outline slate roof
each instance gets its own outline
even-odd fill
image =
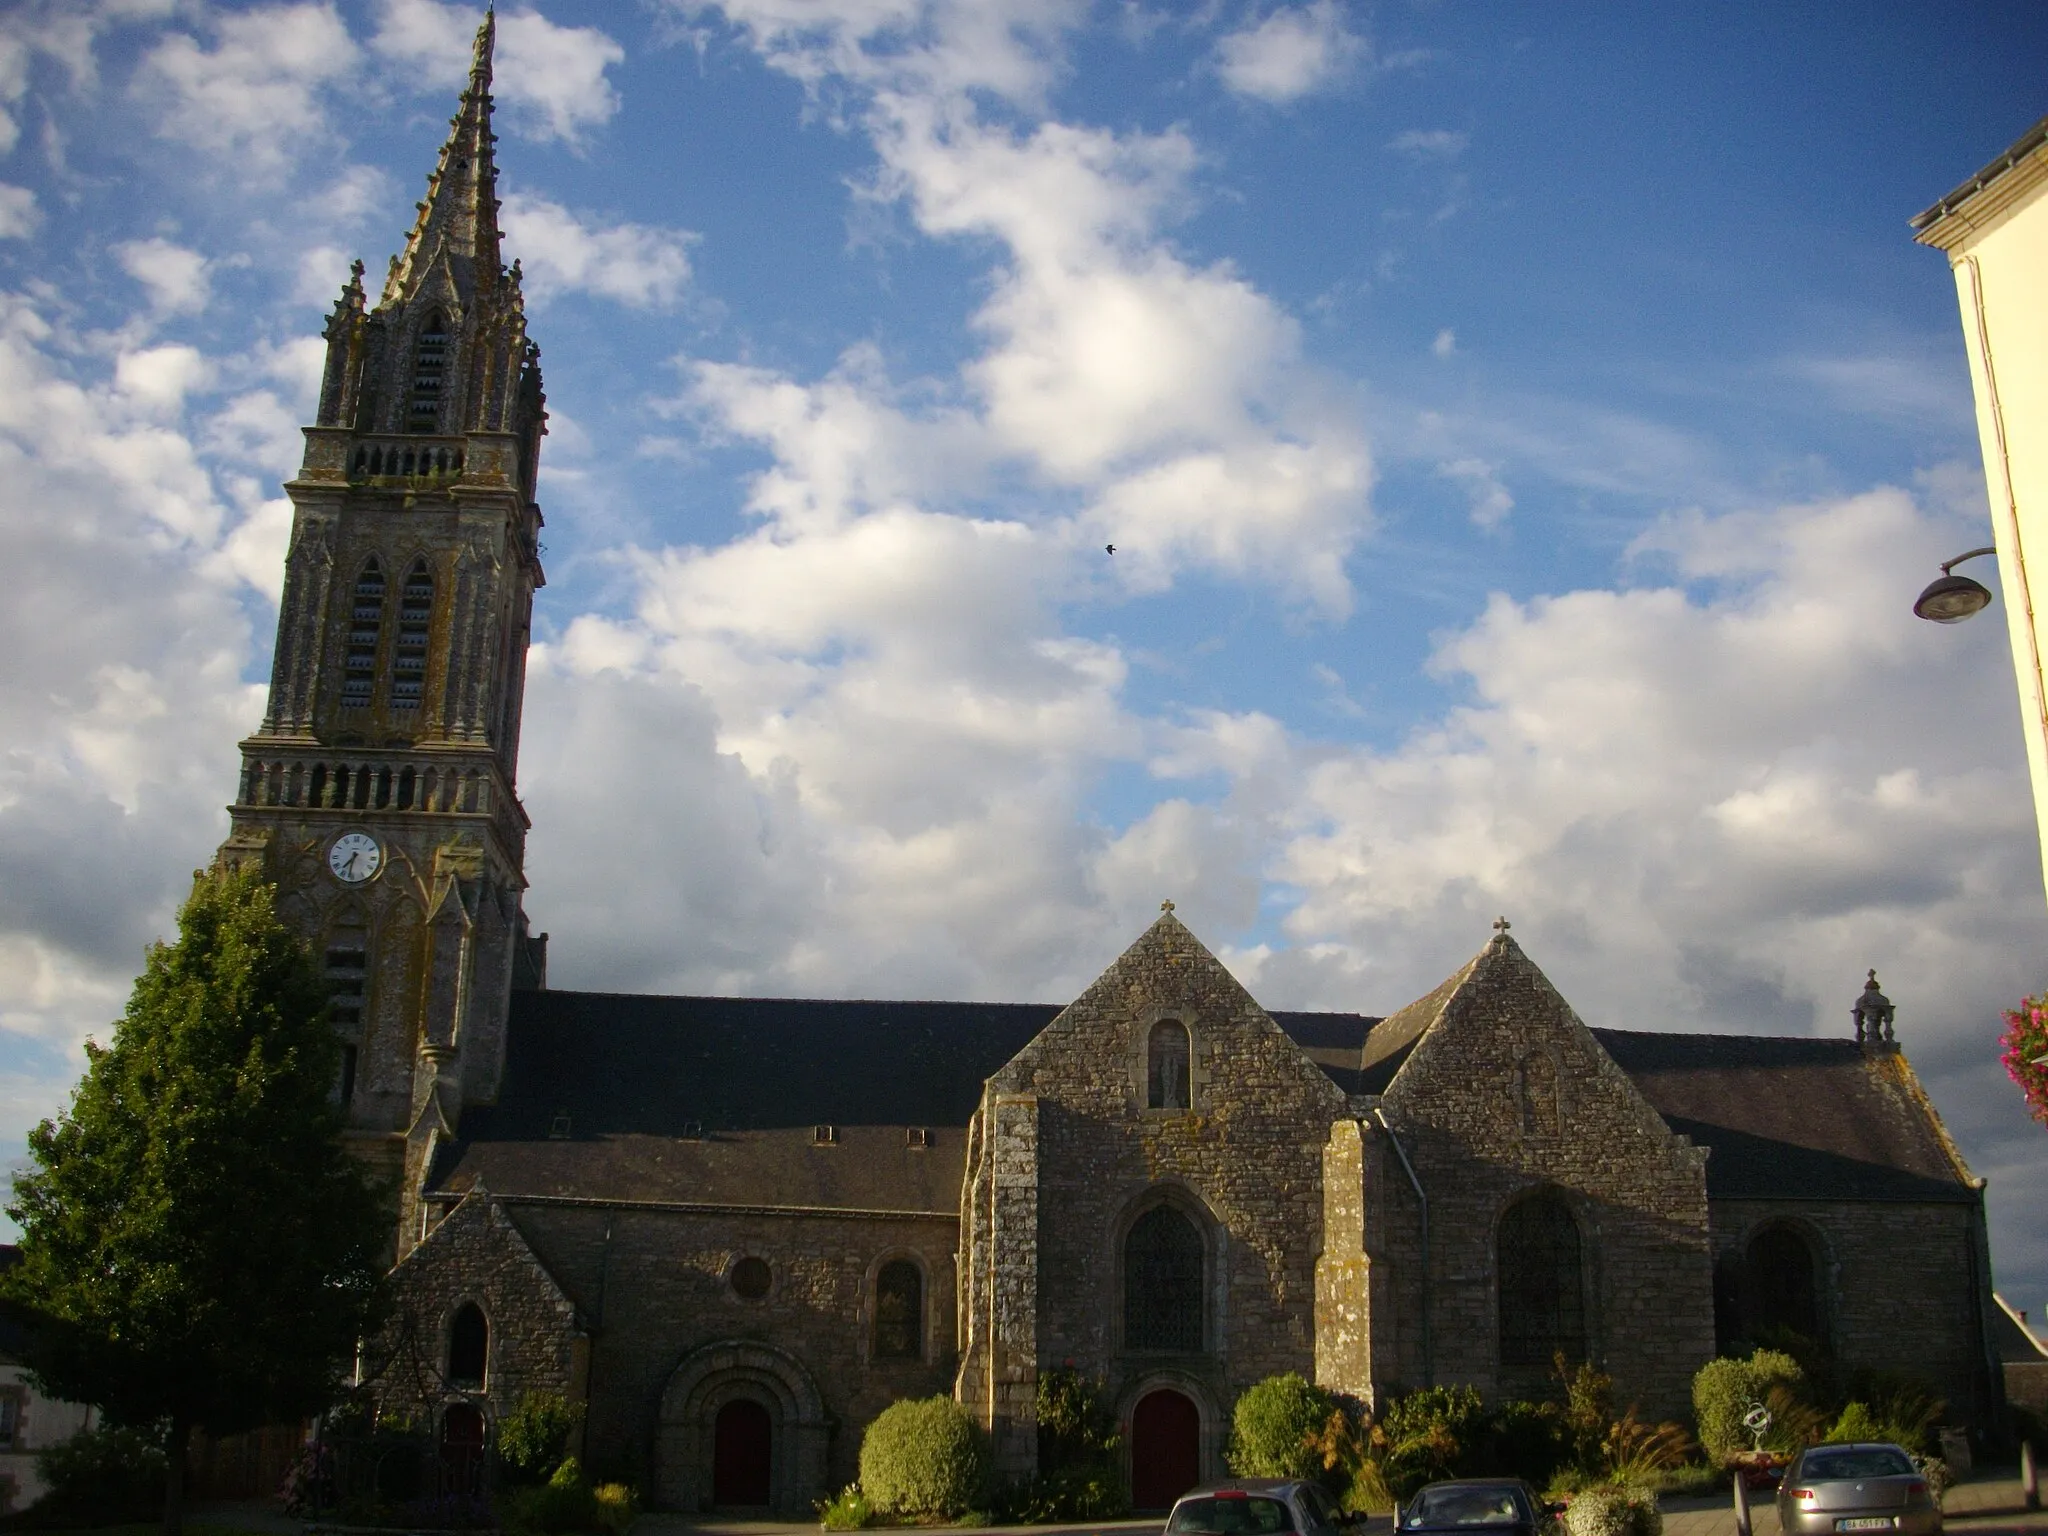
[[[986,1080],[1060,1013],[1058,1005],[673,997],[558,991],[514,992],[503,1091],[497,1105],[472,1107],[436,1167],[434,1186],[455,1195],[482,1179],[490,1190],[523,1198],[951,1214],[957,1210],[967,1126]],[[1901,1058],[1866,1053],[1852,1040],[1592,1031],[1674,1130],[1709,1148],[1710,1196],[1963,1201],[1977,1198]],[[1380,1092],[1465,974],[1383,1021],[1358,1013],[1276,1012],[1271,1016],[1346,1093]],[[815,1127],[834,1126],[838,1141],[819,1144]]]

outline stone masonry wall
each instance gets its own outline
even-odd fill
[[[777,1364],[731,1368],[736,1391],[759,1398],[779,1417],[787,1398],[814,1390],[823,1406],[822,1461],[813,1486],[791,1487],[785,1501],[794,1514],[855,1478],[860,1439],[867,1423],[894,1400],[948,1392],[955,1364],[954,1216],[873,1218],[762,1211],[754,1214],[526,1204],[514,1208],[536,1251],[593,1322],[587,1457],[591,1467],[634,1476],[675,1503],[675,1489],[708,1499],[709,1424],[694,1425],[689,1439],[663,1427],[664,1398],[681,1368],[706,1365],[705,1352],[727,1341],[743,1341]],[[924,1359],[914,1361],[876,1360],[872,1355],[874,1284],[881,1264],[902,1256],[918,1264],[924,1277]],[[731,1282],[733,1266],[749,1255],[766,1261],[772,1278],[767,1296],[755,1301],[736,1294]],[[705,1413],[716,1410],[721,1366],[709,1365]],[[664,1465],[700,1451],[705,1467]]]
[[[1469,1383],[1489,1395],[1526,1395],[1544,1383],[1501,1378],[1496,1233],[1504,1211],[1518,1196],[1545,1186],[1557,1191],[1575,1214],[1582,1242],[1589,1354],[1615,1378],[1618,1398],[1657,1418],[1688,1409],[1692,1373],[1714,1353],[1704,1151],[1673,1134],[1521,949],[1503,934],[1482,955],[1390,1084],[1381,1104],[1430,1200],[1432,1245],[1424,1279],[1418,1205],[1383,1135],[1377,1137],[1388,1216],[1373,1256],[1392,1268],[1400,1322],[1398,1359],[1384,1376],[1412,1385],[1423,1379],[1421,1312],[1427,1283],[1436,1381]]]
[[[991,1276],[998,1295],[1005,1273],[1036,1272],[1036,1368],[1066,1365],[1106,1378],[1125,1415],[1152,1382],[1173,1384],[1194,1398],[1203,1416],[1205,1475],[1217,1475],[1230,1407],[1243,1388],[1276,1371],[1315,1372],[1316,1261],[1322,1245],[1322,1159],[1331,1121],[1343,1113],[1344,1097],[1180,922],[1168,913],[989,1083],[991,1097],[1036,1099],[1036,1231],[989,1229],[992,1251],[971,1253],[968,1263]],[[1128,1349],[1123,1339],[1122,1238],[1142,1212],[1162,1201],[1178,1207],[1206,1235],[1208,1254],[1204,1350],[1192,1355],[1154,1355]],[[1192,1037],[1190,1110],[1146,1108],[1147,1041],[1161,1019],[1180,1020]],[[1013,1470],[1027,1470],[1032,1436],[1010,1442]],[[1015,1398],[1021,1410],[1028,1385],[1013,1368]]]
[[[1974,1255],[1978,1238],[1978,1207],[1971,1203],[1933,1203],[1761,1200],[1715,1200],[1711,1211],[1716,1268],[1725,1276],[1739,1269],[1749,1241],[1761,1230],[1775,1224],[1789,1225],[1805,1239],[1818,1258],[1822,1314],[1836,1357],[1849,1369],[1864,1367],[1907,1372],[1933,1381],[1959,1419],[1980,1421],[1987,1410],[1987,1353],[1983,1308],[1989,1308],[1988,1277]]]

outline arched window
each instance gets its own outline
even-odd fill
[[[346,707],[367,707],[372,699],[385,596],[385,581],[377,561],[373,557],[365,565],[355,584],[342,687],[342,704]]]
[[[419,706],[423,690],[434,589],[433,579],[423,559],[416,562],[402,586],[398,633],[392,655],[392,670],[389,699],[394,709],[411,709]]]
[[[488,1325],[483,1311],[474,1303],[465,1303],[455,1314],[451,1323],[447,1378],[450,1385],[459,1389],[480,1389],[485,1385],[488,1351]]]
[[[438,428],[441,396],[447,368],[449,338],[443,314],[437,309],[424,321],[415,346],[413,379],[407,425],[409,431],[432,433]]]
[[[1761,1341],[1788,1332],[1818,1343],[1822,1333],[1816,1267],[1811,1247],[1797,1231],[1787,1226],[1772,1226],[1757,1234],[1747,1247],[1744,1289],[1748,1300],[1751,1337]]]
[[[915,1360],[921,1357],[922,1327],[922,1276],[912,1261],[899,1259],[883,1265],[877,1276],[873,1347],[874,1358]]]
[[[1190,1086],[1190,1038],[1185,1026],[1176,1020],[1162,1020],[1153,1026],[1148,1039],[1148,1107],[1156,1109],[1186,1109],[1191,1107]]]
[[[1133,1351],[1201,1352],[1204,1338],[1204,1264],[1202,1235],[1188,1218],[1171,1206],[1159,1205],[1145,1212],[1132,1227],[1124,1244],[1124,1346]]]
[[[1545,1373],[1560,1350],[1573,1363],[1587,1358],[1581,1241],[1576,1221],[1561,1197],[1544,1192],[1512,1206],[1501,1221],[1498,1237],[1500,1355],[1503,1372],[1524,1375]]]

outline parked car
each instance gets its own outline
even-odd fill
[[[1450,1532],[1469,1533],[1483,1529],[1490,1536],[1549,1536],[1564,1506],[1545,1503],[1527,1482],[1517,1479],[1444,1481],[1427,1485],[1395,1513],[1398,1532]]]
[[[1323,1536],[1361,1524],[1367,1516],[1339,1511],[1323,1488],[1307,1480],[1246,1479],[1192,1490],[1176,1501],[1166,1524],[1167,1536],[1278,1536],[1292,1532],[1302,1536]]]
[[[1894,1532],[1906,1536],[1932,1536],[1942,1530],[1942,1511],[1927,1481],[1903,1447],[1883,1442],[1816,1445],[1801,1453],[1784,1474],[1776,1499],[1783,1536],[1826,1536],[1855,1532]]]

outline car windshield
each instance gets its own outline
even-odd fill
[[[1849,1480],[1911,1474],[1916,1469],[1902,1451],[1889,1448],[1866,1448],[1809,1452],[1799,1475],[1805,1480],[1822,1481]]]
[[[1241,1495],[1226,1495],[1185,1500],[1174,1509],[1167,1530],[1173,1533],[1188,1533],[1192,1536],[1266,1536],[1293,1531],[1294,1524],[1284,1503],[1275,1498]]]
[[[1502,1487],[1453,1487],[1426,1488],[1418,1496],[1403,1519],[1404,1527],[1453,1527],[1514,1525],[1524,1519],[1513,1491]]]

